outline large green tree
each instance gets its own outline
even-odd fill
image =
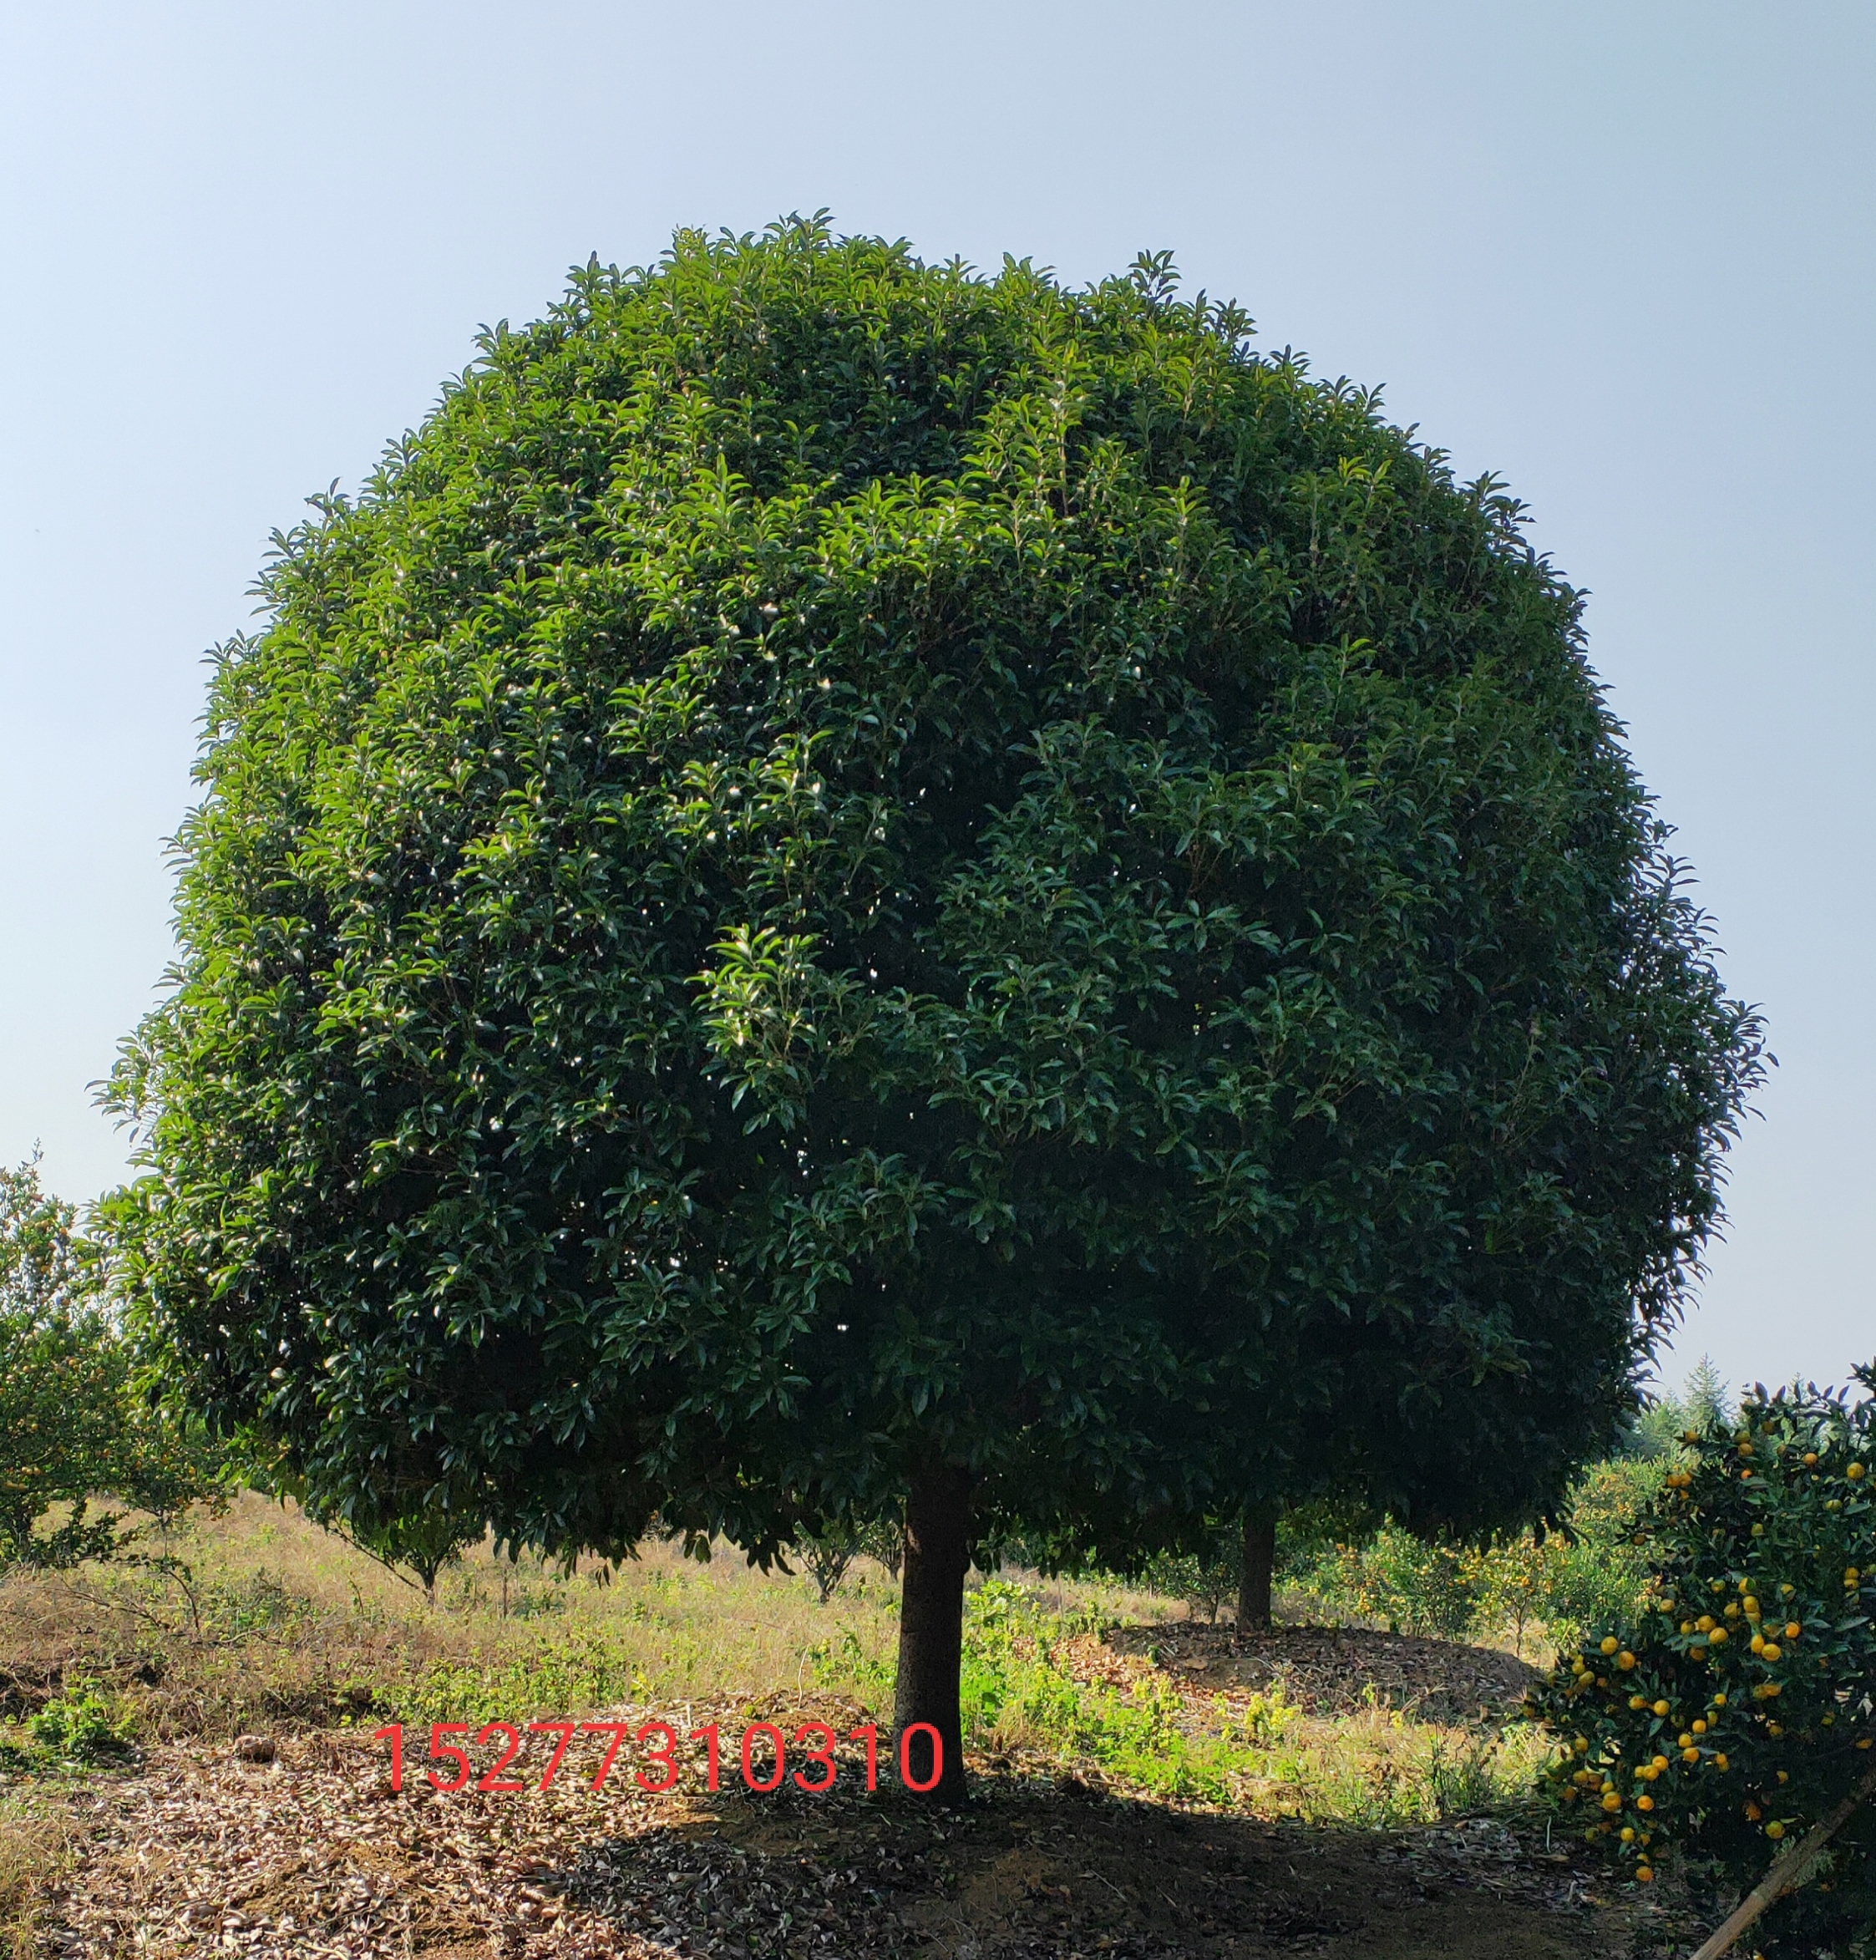
[[[1581,650],[1578,597],[1523,542],[1516,505],[1384,421],[1374,397],[1253,350],[1236,307],[1179,298],[1163,260],[1079,292],[1014,262],[992,277],[799,221],[743,240],[685,233],[651,270],[586,269],[545,321],[485,336],[479,359],[366,484],[276,543],[261,631],[221,649],[181,866],[175,983],[124,1051],[115,1094],[142,1126],[144,1175],[112,1207],[124,1274],[175,1377],[216,1421],[282,1445],[313,1506],[366,1530],[454,1513],[548,1548],[623,1552],[649,1528],[724,1533],[758,1556],[817,1526],[904,1514],[907,1534],[898,1717],[938,1727],[956,1775],[958,1604],[973,1545],[1020,1528],[1123,1546],[1177,1536],[1194,1517],[1355,1485],[1398,1511],[1474,1524],[1540,1511],[1611,1428],[1716,1216],[1717,1160],[1756,1068],[1756,1023],[1725,995]]]

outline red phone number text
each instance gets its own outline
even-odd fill
[[[424,1772],[431,1786],[450,1794],[469,1788],[488,1794],[550,1789],[575,1734],[603,1734],[611,1738],[589,1789],[601,1791],[628,1734],[646,1756],[631,1777],[641,1790],[654,1794],[670,1791],[681,1779],[677,1731],[661,1720],[646,1721],[633,1730],[627,1722],[538,1720],[525,1724],[527,1734],[554,1734],[559,1739],[538,1785],[504,1775],[523,1746],[523,1730],[513,1723],[498,1720],[484,1724],[474,1737],[477,1749],[500,1742],[500,1754],[479,1778],[467,1749],[446,1739],[470,1733],[468,1723],[432,1724],[428,1754],[431,1762],[454,1764],[454,1774],[447,1777],[433,1766]],[[779,1726],[756,1721],[743,1731],[739,1752],[741,1780],[753,1792],[773,1792],[787,1775],[799,1790],[815,1795],[833,1789],[838,1773],[835,1732],[825,1723],[807,1722],[796,1728],[791,1742],[809,1769],[787,1770],[788,1744]],[[935,1788],[943,1775],[944,1746],[941,1735],[930,1724],[912,1724],[900,1733],[896,1752],[899,1781],[921,1794]],[[688,1741],[704,1744],[705,1785],[711,1792],[720,1789],[723,1768],[719,1726],[711,1724],[689,1732]],[[404,1781],[404,1724],[394,1722],[374,1732],[372,1739],[390,1744],[393,1789],[401,1792]],[[878,1731],[866,1724],[849,1731],[845,1739],[865,1744],[865,1789],[878,1788]],[[916,1751],[923,1776],[913,1773],[914,1738],[927,1738],[928,1748]]]

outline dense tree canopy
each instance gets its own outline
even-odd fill
[[[221,648],[181,869],[175,984],[124,1053],[116,1094],[143,1125],[145,1175],[114,1207],[126,1282],[201,1407],[283,1441],[314,1502],[361,1517],[440,1507],[548,1546],[623,1550],[655,1519],[766,1546],[819,1516],[893,1507],[922,1464],[969,1483],[979,1532],[1023,1526],[1128,1541],[1149,1521],[1351,1486],[1411,1516],[1475,1526],[1541,1510],[1612,1427],[1716,1216],[1717,1160],[1756,1069],[1756,1023],[1726,996],[1581,650],[1578,596],[1525,546],[1515,504],[1383,420],[1376,397],[1255,351],[1235,307],[1179,298],[1164,261],[1078,292],[1014,262],[991,277],[797,221],[752,240],[683,234],[651,270],[586,269],[544,322],[485,335],[479,359],[363,487],[276,541],[261,631]]]

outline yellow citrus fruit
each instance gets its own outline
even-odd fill
[[[1618,1650],[1620,1643],[1614,1636],[1604,1638],[1600,1643],[1600,1651],[1605,1655],[1614,1655]]]
[[[1655,1876],[1652,1868],[1645,1865],[1638,1865],[1635,1871],[1635,1877],[1638,1881],[1643,1883],[1650,1882]]]
[[[1775,1841],[1782,1837],[1784,1834],[1784,1825],[1775,1820],[1767,1825],[1765,1833],[1768,1838]]]
[[[1853,1461],[1846,1468],[1846,1477],[1852,1480],[1860,1480],[1865,1474],[1865,1466],[1863,1463]]]
[[[1787,1641],[1794,1641],[1798,1638],[1802,1632],[1802,1625],[1794,1620],[1787,1623],[1784,1628],[1784,1634]]]
[[[1670,1705],[1666,1699],[1658,1699],[1652,1704],[1652,1712],[1655,1716],[1666,1718],[1670,1711]]]

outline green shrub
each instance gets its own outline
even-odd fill
[[[136,1536],[117,1511],[93,1509],[99,1498],[114,1499],[163,1521],[220,1489],[219,1455],[195,1434],[172,1425],[136,1393],[129,1349],[96,1297],[96,1275],[82,1260],[74,1236],[74,1208],[43,1190],[34,1162],[0,1170],[0,1577],[10,1566],[52,1569],[124,1552]]]
[[[1521,1654],[1529,1628],[1540,1623],[1553,1640],[1569,1644],[1589,1624],[1625,1622],[1638,1612],[1648,1572],[1646,1541],[1649,1507],[1671,1468],[1668,1460],[1615,1459],[1590,1467],[1573,1486],[1563,1530],[1497,1535],[1483,1544],[1423,1540],[1390,1522],[1358,1539],[1313,1544],[1289,1566],[1287,1581],[1339,1616],[1384,1622],[1397,1630],[1442,1638],[1496,1638],[1508,1633]]]
[[[1214,1545],[1196,1553],[1159,1555],[1147,1562],[1135,1577],[1136,1582],[1158,1595],[1181,1600],[1194,1618],[1203,1616],[1208,1623],[1215,1623],[1220,1608],[1235,1596],[1240,1581],[1240,1561],[1235,1548]]]
[[[131,1751],[129,1717],[124,1709],[94,1680],[76,1677],[64,1683],[61,1693],[27,1719],[21,1728],[0,1731],[0,1765],[11,1758],[14,1767],[30,1770],[58,1770],[95,1765],[125,1756]]]

